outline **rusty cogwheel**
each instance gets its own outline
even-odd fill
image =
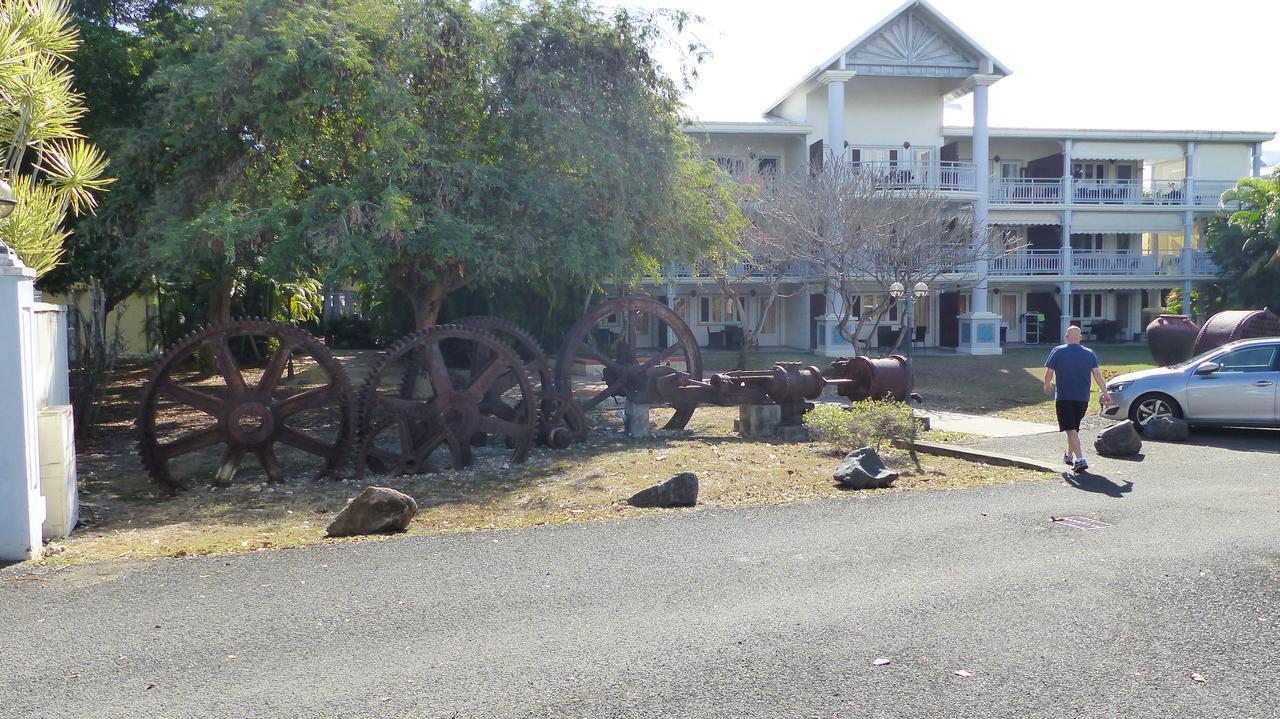
[[[638,397],[647,387],[649,370],[675,361],[694,380],[702,380],[701,354],[694,334],[680,315],[659,301],[645,296],[630,295],[610,300],[590,308],[571,328],[557,358],[555,376],[558,393],[575,398],[582,413],[591,411],[607,398]],[[575,373],[599,365],[602,379],[595,387],[574,391]],[[695,407],[678,407],[664,428],[683,430],[693,413]],[[639,346],[662,345],[649,348]]]
[[[588,432],[586,418],[575,404],[564,404],[556,391],[550,363],[543,349],[533,336],[512,322],[492,316],[471,316],[454,321],[452,324],[475,328],[490,333],[512,348],[519,357],[541,400],[538,430],[535,434],[535,442],[553,449],[566,449],[574,443],[585,440]],[[506,378],[490,392],[500,394],[511,387],[511,378]],[[475,357],[472,366],[483,361],[484,357]],[[484,410],[491,403],[486,400]]]
[[[469,326],[439,325],[411,334],[391,346],[372,369],[357,401],[360,442],[357,454],[357,470],[362,477],[366,471],[393,475],[437,471],[445,454],[450,466],[458,470],[473,462],[472,441],[477,435],[502,437],[512,452],[510,461],[517,464],[527,458],[538,422],[538,396],[518,354],[495,336]]]
[[[319,340],[295,327],[258,318],[213,325],[192,333],[172,347],[156,365],[142,392],[140,414],[136,421],[139,454],[144,467],[157,482],[172,489],[189,488],[196,477],[211,475],[214,485],[226,486],[233,480],[246,454],[253,454],[269,481],[279,482],[286,474],[305,469],[316,478],[336,474],[345,462],[353,442],[352,389],[340,364]],[[200,359],[214,371],[199,372]]]

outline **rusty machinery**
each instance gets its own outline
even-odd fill
[[[825,373],[815,367],[796,362],[779,362],[769,369],[731,371],[714,374],[705,382],[669,366],[657,366],[647,370],[645,388],[634,397],[638,403],[668,403],[679,413],[689,417],[701,403],[720,406],[781,405],[781,425],[800,425],[804,413],[813,407],[811,400],[817,399],[827,387],[834,387],[837,394],[853,401],[890,398],[904,402],[908,397],[919,398],[911,393],[909,362],[904,357],[895,355],[886,358],[870,359],[862,357],[836,359]]]
[[[611,398],[668,403],[676,410],[666,428],[684,428],[698,405],[781,404],[784,423],[795,423],[828,385],[850,400],[885,397],[905,400],[911,389],[910,365],[902,357],[838,359],[824,372],[795,363],[780,363],[770,369],[718,373],[703,382],[701,354],[692,331],[676,311],[649,297],[626,296],[594,306],[570,329],[553,369],[535,339],[512,323],[492,317],[472,317],[413,333],[386,349],[370,369],[357,397],[338,361],[318,339],[289,325],[261,320],[242,320],[215,325],[185,337],[160,359],[143,391],[137,426],[142,463],[156,481],[175,489],[190,485],[189,477],[212,474],[215,485],[231,482],[246,455],[252,454],[271,482],[304,471],[315,476],[338,474],[354,447],[358,471],[403,474],[471,464],[474,446],[502,443],[511,462],[523,462],[534,442],[559,449],[587,437],[586,412]]]
[[[137,424],[139,453],[143,466],[158,483],[175,490],[191,485],[190,477],[213,475],[214,485],[230,484],[246,455],[254,455],[270,481],[280,481],[287,472],[306,472],[317,477],[337,473],[347,458],[354,437],[351,416],[353,393],[343,369],[326,347],[309,334],[285,324],[260,320],[242,320],[214,325],[189,335],[172,347],[156,365],[142,392]]]

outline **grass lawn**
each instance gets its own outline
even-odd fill
[[[932,406],[978,414],[991,414],[1014,419],[1050,423],[1055,422],[1053,399],[1043,393],[1044,360],[1052,347],[1008,349],[1000,356],[929,355],[915,358],[916,376],[916,390],[926,399],[926,407]],[[1097,353],[1104,378],[1154,366],[1146,345],[1100,345],[1090,347]],[[1094,387],[1093,408],[1097,407],[1098,388]]]
[[[636,509],[624,502],[631,494],[683,471],[697,471],[702,485],[698,509],[796,502],[844,495],[851,501],[886,492],[944,490],[1053,477],[1045,474],[921,454],[919,469],[904,454],[885,449],[885,459],[903,475],[892,489],[851,492],[836,488],[831,476],[841,457],[813,444],[745,440],[732,433],[737,408],[699,408],[685,432],[658,432],[648,440],[632,440],[620,434],[620,412],[611,407],[591,415],[594,429],[588,442],[566,451],[535,449],[527,464],[508,466],[505,450],[477,449],[477,463],[467,470],[399,478],[371,477],[361,484],[348,474],[342,481],[314,481],[293,475],[278,485],[269,485],[254,462],[246,462],[231,488],[200,487],[171,496],[148,477],[138,462],[131,428],[139,385],[145,378],[145,368],[132,367],[119,373],[104,402],[102,429],[94,441],[83,443],[78,457],[84,526],[68,539],[57,542],[62,551],[43,561],[54,564],[110,559],[198,555],[299,546],[328,541],[323,535],[324,528],[347,500],[367,484],[384,484],[415,496],[422,510],[408,531],[415,534],[521,527],[625,518],[672,510]],[[654,408],[651,419],[660,427],[671,411]],[[929,439],[950,439],[934,433]]]

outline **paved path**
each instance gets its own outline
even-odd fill
[[[1096,475],[1078,488],[1054,480],[950,492],[894,493],[760,509],[681,511],[633,521],[422,538],[65,570],[43,580],[0,578],[0,717],[769,717],[1216,717],[1274,719],[1280,706],[1280,436],[1253,434],[1198,436],[1196,445],[1149,445],[1142,462],[1098,461]],[[1022,454],[1056,451],[1051,436],[989,441]],[[1109,525],[1092,531],[1052,523],[1049,515],[1091,516]]]
[[[1053,425],[1008,419],[987,415],[973,415],[941,410],[916,410],[917,415],[929,417],[932,429],[964,433],[988,437],[1008,437],[1057,432],[1057,426]]]

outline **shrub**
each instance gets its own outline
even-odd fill
[[[811,438],[835,452],[843,453],[867,446],[879,448],[886,443],[906,444],[911,440],[914,418],[910,406],[904,403],[886,399],[854,402],[849,406],[834,404],[820,404],[805,415],[805,424],[809,431]]]

